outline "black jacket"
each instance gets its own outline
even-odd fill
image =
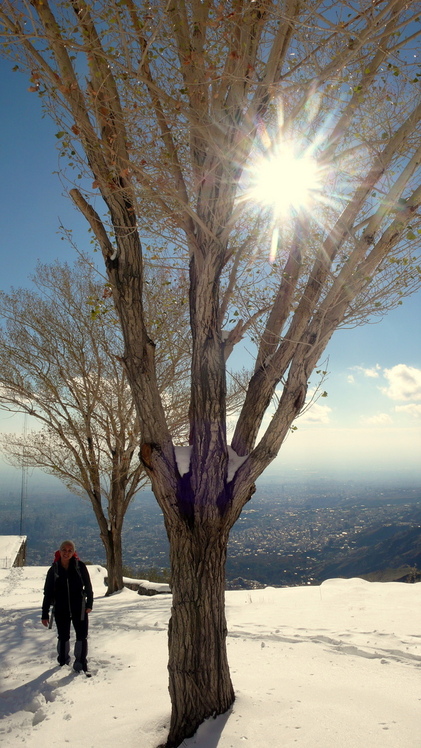
[[[85,608],[93,608],[93,592],[90,577],[86,566],[81,560],[71,557],[68,569],[64,568],[60,561],[54,563],[48,571],[44,587],[44,595],[42,607],[42,620],[49,619],[49,609],[54,604],[56,617],[70,617],[74,620],[80,620],[84,618]]]

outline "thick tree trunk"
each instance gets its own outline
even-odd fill
[[[193,735],[201,723],[210,716],[216,716],[227,711],[234,701],[234,693],[229,671],[226,647],[227,630],[224,607],[225,589],[225,567],[228,533],[220,527],[197,524],[192,528],[184,525],[169,531],[171,555],[173,604],[169,630],[169,688],[172,704],[171,727],[165,748],[176,748],[188,737]]]

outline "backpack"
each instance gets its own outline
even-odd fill
[[[54,581],[56,582],[59,576],[58,569],[58,563],[61,557],[60,554],[60,549],[55,552],[53,565],[54,571]],[[84,582],[81,573],[79,565],[79,558],[75,550],[73,557],[75,560],[75,568],[84,586]]]
[[[81,620],[83,620],[85,615],[86,600],[86,596],[84,592],[84,581],[81,572],[79,564],[79,559],[76,553],[74,554],[75,562],[75,567],[76,571],[80,578],[82,585],[82,599]],[[60,558],[60,551],[56,551],[53,564],[54,576],[54,585],[59,578],[58,566],[58,562]],[[49,620],[49,628],[52,628],[55,611],[55,602],[53,602],[53,606]]]
[[[54,563],[53,561],[54,577],[54,581],[56,582],[59,577],[58,566],[58,559],[55,558]],[[74,556],[75,560],[75,568],[82,582],[83,587],[84,583],[80,569],[79,563],[79,559],[76,555]]]

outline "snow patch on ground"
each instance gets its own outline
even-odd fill
[[[228,652],[237,699],[227,715],[207,721],[193,738],[185,741],[184,748],[267,748],[273,746],[296,748],[420,748],[421,584],[369,583],[359,579],[326,581],[319,587],[309,587],[227,592]],[[170,713],[167,685],[167,628],[171,604],[171,595],[144,597],[128,589],[105,598],[105,570],[97,565],[90,568],[95,594],[94,610],[90,616],[89,665],[94,677],[88,678],[56,663],[56,633],[41,626],[40,610],[46,567],[29,567],[0,570],[0,656],[1,660],[0,737],[2,748],[28,747],[115,748],[116,743],[129,748],[155,748],[166,736]]]

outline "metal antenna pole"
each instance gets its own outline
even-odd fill
[[[23,524],[24,506],[27,499],[27,474],[28,470],[25,457],[26,457],[26,447],[27,425],[27,414],[25,413],[24,417],[23,436],[24,436],[22,468],[21,477],[21,495],[20,518],[20,536],[24,535],[23,534]]]

